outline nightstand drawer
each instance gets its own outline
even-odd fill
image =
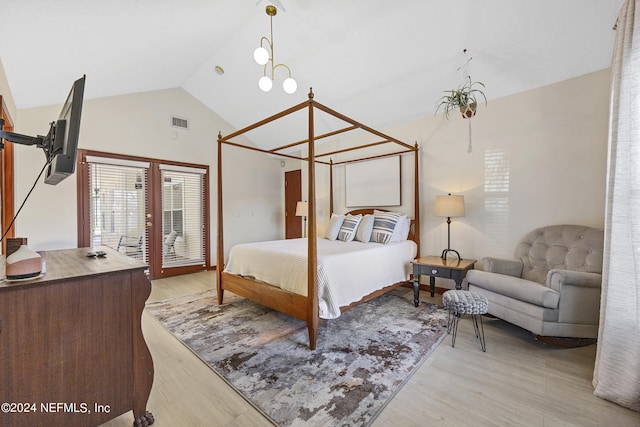
[[[422,269],[423,271],[426,270],[427,272],[422,274],[427,274],[433,277],[450,278],[451,278],[451,269],[447,268],[429,266],[425,266],[427,267]]]
[[[430,265],[420,264],[414,261],[413,266],[413,271],[414,275],[428,275],[434,277],[451,278],[451,269],[446,267]]]

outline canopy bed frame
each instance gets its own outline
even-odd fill
[[[318,326],[320,321],[318,303],[317,250],[315,168],[316,164],[329,165],[330,207],[330,214],[333,213],[333,167],[337,165],[409,153],[413,153],[415,166],[414,181],[414,215],[410,237],[417,245],[417,256],[420,257],[420,231],[418,169],[419,158],[418,145],[412,146],[392,137],[377,131],[329,108],[315,101],[313,91],[309,91],[308,100],[228,135],[218,134],[218,144],[217,207],[218,225],[216,282],[218,303],[222,304],[225,290],[299,319],[307,323],[310,350],[316,348]],[[231,274],[224,271],[223,189],[222,173],[223,165],[223,149],[224,144],[308,162],[308,218],[307,295],[297,294],[248,277]],[[232,139],[305,108],[308,112],[308,138],[294,143],[268,150],[233,142]],[[315,141],[359,129],[382,139],[376,142],[363,144],[330,152],[316,153]],[[349,126],[321,135],[314,135],[314,111],[317,109],[349,124]],[[389,152],[334,163],[330,156],[350,151],[377,146],[390,143]],[[363,297],[360,301],[340,308],[344,311],[356,305],[374,298],[403,284],[399,282],[388,286]],[[291,155],[282,151],[305,144],[309,148],[307,157]],[[371,213],[372,209],[367,210],[361,209],[351,213]],[[327,162],[321,158],[330,158]]]

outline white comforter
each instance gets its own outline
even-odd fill
[[[411,269],[410,262],[416,257],[417,245],[411,240],[387,244],[333,241],[318,237],[317,241],[318,257],[318,286],[319,314],[321,318],[332,319],[340,316],[340,307],[348,305],[377,290],[394,283],[408,279]],[[252,277],[256,279],[302,295],[307,295],[307,238],[240,244],[232,248],[224,271],[233,274]]]

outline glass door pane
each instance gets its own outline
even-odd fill
[[[163,241],[162,268],[177,267],[199,265],[205,265],[205,227],[204,223],[205,215],[205,203],[204,180],[206,175],[194,168],[194,172],[180,170],[171,170],[169,165],[162,165],[161,170],[162,194],[162,235]]]
[[[107,246],[134,258],[147,262],[147,236],[145,224],[147,168],[140,168],[107,164],[89,163],[90,191],[90,241],[92,247],[101,246]]]

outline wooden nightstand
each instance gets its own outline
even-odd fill
[[[413,268],[414,306],[419,306],[419,293],[420,275],[430,275],[430,293],[433,298],[435,291],[435,277],[454,279],[456,289],[461,289],[463,280],[469,270],[474,268],[474,265],[477,260],[473,259],[456,259],[444,260],[438,256],[429,256],[416,259],[412,262]]]

